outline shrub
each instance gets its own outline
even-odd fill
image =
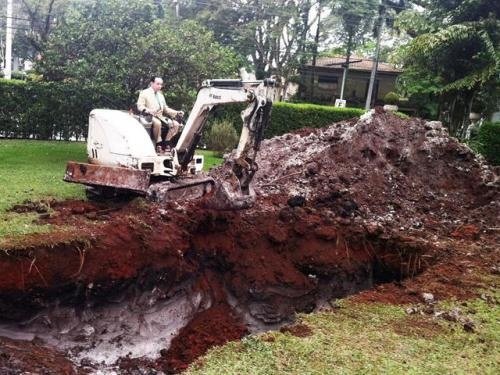
[[[299,129],[309,127],[317,128],[324,127],[333,123],[359,116],[364,113],[364,110],[355,108],[338,108],[331,106],[303,103],[275,102],[273,105],[270,123],[264,133],[264,138],[270,138],[274,136],[278,136]],[[242,123],[240,112],[244,109],[244,105],[231,105],[229,106],[222,106],[215,111],[215,118],[209,120],[209,128],[211,123],[215,123],[219,121],[225,121],[231,123],[238,133],[241,131]],[[207,133],[211,132],[207,128]]]
[[[500,122],[485,122],[479,129],[477,133],[474,137],[470,142],[470,146],[476,151],[482,154],[488,162],[494,165],[500,165]]]
[[[82,84],[76,81],[62,82],[45,82],[6,80],[0,79],[0,96],[2,100],[0,111],[0,136],[19,138],[65,139],[86,137],[88,114],[93,108],[104,108],[127,109],[138,98],[112,84]],[[277,102],[273,106],[270,123],[263,136],[268,138],[306,127],[323,127],[329,124],[361,115],[365,111],[355,108],[337,108],[330,106],[302,103],[298,104]],[[223,122],[232,125],[231,132],[239,133],[243,124],[239,113],[245,108],[244,104],[225,105],[215,110],[214,118],[210,119],[204,135],[205,140],[210,138],[211,128],[217,123]],[[225,151],[224,147],[220,149],[220,153]]]
[[[394,92],[390,91],[392,92],[388,92],[384,97],[384,101],[386,104],[393,105],[397,105],[399,101],[399,95]]]
[[[236,145],[238,141],[238,136],[236,130],[230,121],[226,120],[217,120],[211,127],[208,133],[207,138],[207,144],[208,148],[217,152],[218,156],[222,156],[223,153],[232,150]]]
[[[394,115],[402,119],[408,119],[411,117],[405,113],[398,111],[396,111],[392,113],[394,114]]]
[[[270,124],[265,133],[265,137],[268,138],[290,132],[302,128],[308,127],[319,128],[324,127],[333,123],[359,116],[364,113],[364,110],[355,108],[338,108],[331,106],[327,106],[312,104],[298,104],[282,102],[278,102],[273,105]]]
[[[11,72],[11,79],[14,80],[25,80],[26,78],[26,72],[22,71],[15,70]],[[0,78],[4,78],[5,75],[3,71],[0,71]]]
[[[0,96],[2,100],[2,105],[0,111],[0,136],[18,138],[31,138],[52,139],[56,138],[69,139],[73,137],[78,139],[86,136],[89,112],[94,108],[111,108],[126,109],[132,99],[125,93],[113,85],[96,85],[82,86],[77,82],[38,82],[7,80],[0,80]]]

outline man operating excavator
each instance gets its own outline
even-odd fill
[[[181,118],[184,116],[184,112],[175,110],[167,106],[164,96],[161,90],[163,86],[163,79],[160,77],[152,77],[151,79],[149,88],[141,91],[137,103],[137,107],[138,111],[152,116],[153,143],[155,141],[156,151],[158,153],[162,153],[166,147],[172,147],[171,142],[172,140],[179,131],[181,126],[181,124],[173,118]],[[168,131],[166,137],[166,142],[163,141],[162,136],[162,123],[165,123],[168,127]],[[171,118],[165,118],[164,116],[167,116]]]
[[[264,133],[270,119],[275,81],[271,79],[248,81],[233,79],[204,80],[182,131],[176,136],[179,125],[172,122],[167,138],[173,146],[169,153],[157,153],[143,124],[137,117],[124,111],[105,109],[93,109],[89,116],[89,127],[87,141],[87,152],[89,163],[68,162],[64,181],[86,184],[91,195],[117,194],[121,192],[130,192],[145,195],[154,202],[177,201],[211,195],[211,208],[235,210],[249,208],[255,201],[255,194],[250,183],[257,170],[256,159]],[[237,148],[228,155],[217,179],[203,174],[203,156],[195,153],[211,111],[218,106],[228,105],[238,103],[248,105],[241,114],[242,128]],[[140,111],[146,111],[159,119],[154,130],[154,142],[161,147],[161,116],[165,114],[172,116],[183,114],[168,107],[161,92],[162,79],[156,76],[151,82],[151,87],[141,92],[137,105]]]

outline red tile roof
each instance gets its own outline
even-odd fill
[[[355,56],[351,56],[350,61],[349,68],[350,70],[367,71],[371,71],[373,62],[373,60],[363,58]],[[328,67],[341,69],[343,64],[345,63],[345,57],[321,57],[317,59],[316,64],[317,67],[321,67],[328,68]],[[391,64],[384,62],[379,62],[377,71],[380,72],[397,73],[401,73],[402,71]],[[309,62],[306,66],[313,66]],[[353,63],[352,61],[357,61]]]

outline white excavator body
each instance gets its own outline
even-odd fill
[[[239,143],[230,160],[234,174],[232,179],[233,192],[226,194],[226,206],[232,199],[236,208],[244,208],[252,202],[250,182],[256,170],[255,157],[260,145],[264,129],[268,124],[272,102],[272,88],[275,82],[271,80],[246,82],[239,80],[206,80],[198,93],[197,99],[175,146],[171,151],[165,154],[157,154],[149,134],[137,116],[124,111],[105,109],[95,109],[90,113],[87,143],[88,163],[68,162],[64,181],[80,183],[90,186],[93,191],[107,189],[133,192],[146,195],[156,201],[199,196],[212,192],[216,185],[228,190],[228,183],[219,182],[202,175],[203,156],[194,154],[209,114],[216,106],[234,103],[248,103],[247,107],[242,113],[243,125]],[[234,188],[236,180],[238,186]]]
[[[152,176],[165,176],[170,177],[178,172],[173,169],[173,154],[158,155],[146,128],[138,121],[137,117],[125,111],[106,109],[93,109],[89,116],[89,124],[87,140],[87,152],[89,163],[98,165],[113,166],[145,170],[149,170]],[[195,155],[190,166],[190,171],[197,173],[203,170],[203,155]]]

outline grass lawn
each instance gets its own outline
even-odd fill
[[[84,185],[67,183],[62,180],[64,174],[66,162],[70,160],[77,161],[86,161],[86,146],[84,142],[37,141],[29,140],[0,140],[0,237],[8,235],[19,235],[50,230],[49,226],[39,226],[32,223],[36,215],[32,214],[20,214],[5,212],[11,207],[27,200],[34,201],[54,198],[59,200],[70,198],[84,199]],[[205,155],[205,169],[209,168],[220,163],[221,159],[215,156],[213,151],[201,150],[197,153]]]
[[[67,160],[86,161],[85,143],[79,142],[64,142],[17,140],[0,140],[0,212],[26,200],[37,200],[49,198],[63,199],[71,197],[84,198],[84,188],[80,185],[67,183],[62,180]]]
[[[430,315],[408,315],[403,307],[379,304],[358,304],[343,300],[340,308],[329,312],[300,315],[298,323],[310,330],[310,336],[297,337],[289,333],[273,332],[248,337],[239,342],[233,342],[212,350],[204,357],[195,362],[186,373],[207,375],[236,374],[268,375],[275,374],[480,374],[498,374],[500,369],[500,328],[499,324],[500,310],[497,304],[479,299],[467,302],[467,306],[456,302],[447,302],[445,309],[457,307],[465,314],[473,319],[476,325],[475,332],[466,332],[460,323],[447,321]]]
[[[200,149],[196,151],[196,154],[203,155],[204,157],[204,170],[207,171],[211,168],[220,165],[223,159],[219,157],[215,151],[207,150],[202,150]]]

